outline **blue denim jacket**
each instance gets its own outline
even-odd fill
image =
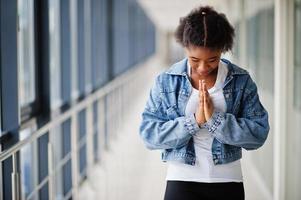
[[[242,155],[242,148],[249,150],[256,149],[263,145],[267,137],[269,130],[268,113],[262,105],[259,99],[256,86],[247,71],[233,64],[225,58],[221,60],[227,64],[228,72],[223,88],[223,93],[226,100],[226,113],[215,111],[210,120],[200,127],[198,125],[193,114],[185,117],[185,108],[192,91],[192,87],[187,74],[187,57],[158,76],[155,81],[155,85],[151,89],[149,97],[142,115],[142,121],[140,125],[140,135],[149,149],[162,149],[162,161],[174,160],[191,165],[195,165],[196,160],[193,137],[201,128],[206,128],[213,137],[212,150],[213,161],[215,165],[227,163],[240,159]]]

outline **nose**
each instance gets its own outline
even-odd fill
[[[201,61],[198,66],[198,69],[201,71],[203,71],[207,69],[208,68],[206,62],[202,61]]]

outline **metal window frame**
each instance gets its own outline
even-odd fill
[[[274,155],[277,157],[277,173],[275,173],[275,180],[274,189],[280,187],[279,191],[274,191],[275,193],[276,200],[280,200],[296,198],[296,194],[300,194],[300,179],[297,180],[293,178],[300,176],[298,165],[300,161],[290,153],[296,153],[301,149],[295,146],[297,145],[290,142],[295,141],[300,141],[296,130],[298,130],[298,124],[300,121],[300,109],[296,108],[294,102],[294,88],[295,84],[294,80],[295,76],[295,45],[301,45],[296,43],[295,38],[295,8],[295,0],[286,0],[286,7],[287,13],[281,13],[283,14],[282,18],[286,18],[281,23],[285,23],[287,27],[281,26],[282,30],[286,36],[286,41],[279,41],[280,44],[284,44],[286,46],[282,46],[283,51],[288,52],[283,57],[287,65],[285,74],[282,74],[282,79],[279,79],[279,84],[286,79],[287,81],[284,85],[286,91],[279,96],[277,101],[282,100],[283,95],[288,95],[286,98],[287,105],[278,105],[278,112],[286,112],[284,116],[277,116],[278,120],[286,118],[286,121],[277,121],[274,123],[281,123],[282,129],[276,132],[277,134],[275,140],[277,140],[279,145],[277,151],[278,155]],[[286,130],[283,135],[282,130]],[[280,66],[278,66],[278,70],[280,71]],[[283,31],[283,27],[287,29]],[[284,184],[285,188],[281,188]]]
[[[0,84],[0,139],[2,135],[2,107],[1,109],[2,105],[2,101],[1,99],[2,97],[2,92],[1,94],[2,89]],[[3,195],[3,180],[2,176],[3,178],[2,171],[2,162],[0,162],[0,178],[1,176],[0,181],[0,200],[3,200],[2,193]],[[1,63],[2,65],[1,58],[2,56],[1,51],[1,47],[0,49],[0,77],[2,77],[1,68]],[[0,31],[1,29],[1,19],[2,17],[0,13],[0,15]],[[2,151],[2,147],[1,142],[0,140],[0,152]],[[1,10],[2,5],[1,1],[3,0],[0,0],[0,12]],[[0,32],[0,48],[1,46],[1,30]]]
[[[294,54],[294,58],[291,58],[295,61],[293,62],[294,68],[294,73],[297,69],[301,71],[301,63],[297,63],[296,58],[296,50],[300,50],[301,53],[301,48],[297,49],[296,45],[298,45],[296,42],[297,37],[299,37],[301,37],[300,35],[297,36],[296,31],[297,31],[296,28],[295,23],[296,25],[296,8],[298,8],[301,15],[301,2],[297,0],[294,0],[291,4],[291,9],[293,9],[294,16],[292,18],[294,22],[293,29],[293,33],[295,33],[291,36],[294,38],[294,51],[293,49]],[[301,95],[301,91],[299,94],[294,93],[293,96],[294,96],[293,101],[294,106],[300,113],[301,111],[301,102],[299,101],[297,101],[301,99],[301,97],[300,97],[296,95]],[[296,73],[294,77],[293,76],[294,82],[293,86],[295,91],[296,89],[297,91],[298,86],[296,83]]]
[[[274,40],[275,46],[275,56],[274,60],[275,64],[274,85],[275,90],[274,93],[275,98],[274,101],[274,159],[274,175],[273,198],[276,200],[285,200],[286,166],[286,152],[287,138],[286,134],[288,129],[288,108],[289,102],[287,97],[290,97],[289,91],[286,83],[289,83],[290,77],[290,73],[291,69],[288,69],[282,66],[290,66],[289,63],[290,62],[289,55],[291,54],[290,47],[289,43],[291,38],[288,30],[292,30],[291,27],[291,13],[289,12],[291,5],[291,0],[275,0],[275,36]]]
[[[2,134],[2,95],[1,90],[2,92],[1,84],[0,87],[0,138]],[[1,59],[2,55],[1,50],[1,48],[0,49],[0,77],[2,77],[1,68],[1,63],[2,65]],[[0,15],[0,31],[1,29],[1,19],[2,17],[0,13]],[[1,30],[0,32],[0,47],[1,47]],[[0,3],[0,12],[1,10],[1,6],[2,8],[1,3],[1,2]],[[1,142],[0,144],[0,153],[1,151]],[[0,193],[2,193],[1,190],[1,188],[0,189]],[[0,181],[0,185],[1,187],[1,182]],[[0,166],[1,168],[1,164]],[[3,1],[1,0],[0,0],[1,1]]]

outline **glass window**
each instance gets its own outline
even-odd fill
[[[295,53],[294,58],[295,56],[294,63],[294,104],[296,108],[301,109],[301,91],[300,87],[301,83],[301,39],[301,0],[296,0],[295,3],[295,43],[294,41],[295,46],[295,50],[294,51]]]
[[[62,124],[62,129],[63,133],[62,134],[62,140],[61,142],[62,146],[62,150],[61,155],[62,159],[66,156],[71,152],[71,120],[69,119]]]
[[[50,69],[51,85],[50,89],[51,103],[51,109],[53,110],[57,108],[62,104],[61,99],[61,89],[60,62],[60,42],[59,44],[60,39],[59,32],[60,28],[59,26],[60,22],[59,15],[59,0],[51,0],[53,1],[49,1],[49,30],[50,38],[49,36],[50,42],[49,40],[50,48],[50,56],[49,60],[50,64]]]
[[[52,130],[52,143],[54,160],[55,172],[54,170],[55,178],[54,176],[55,182],[55,189],[54,193],[55,199],[63,199],[67,197],[71,189],[72,178],[71,173],[72,175],[71,166],[71,121],[72,120],[68,119],[67,120],[57,127]]]
[[[93,41],[91,44],[92,52],[91,50],[92,56],[92,61],[91,59],[92,65],[92,81],[93,89],[97,89],[101,84],[101,79],[103,72],[102,74],[101,66],[103,65],[101,61],[101,57],[102,55],[100,51],[101,51],[101,40],[101,16],[101,11],[100,13],[101,7],[101,2],[97,0],[92,0],[94,1],[91,1],[92,6],[91,7],[91,35]]]
[[[61,97],[64,104],[70,102],[71,98],[71,71],[70,48],[71,44],[70,35],[70,1],[66,0],[62,1],[60,1],[60,40],[61,66],[61,89],[62,89],[61,93]]]
[[[71,121],[69,118],[62,126],[63,133],[62,138],[62,159],[64,159],[68,158],[67,161],[68,162],[65,162],[61,170],[62,172],[62,180],[63,178],[62,187],[62,191],[64,196],[66,197],[66,196],[70,191],[72,187],[72,179],[71,156]]]
[[[1,104],[2,100],[2,91],[1,93],[2,87],[2,83],[0,80],[0,138],[2,134],[2,116],[1,118],[2,114],[2,107],[1,109],[2,102]],[[1,47],[0,50],[0,78],[2,78],[1,65]],[[1,35],[0,37],[0,47],[1,45]],[[1,151],[1,143],[0,145],[0,153]],[[0,22],[1,20],[1,14],[0,16]],[[1,11],[1,6],[0,9]],[[0,27],[1,29],[1,25]],[[1,188],[0,190],[1,192]]]
[[[32,144],[28,144],[20,151],[21,155],[20,161],[21,165],[21,169],[22,173],[21,172],[22,186],[22,196],[27,198],[34,188],[34,173],[36,170],[34,163],[36,160],[33,156],[34,151],[34,147]]]
[[[301,150],[300,145],[301,137],[300,133],[301,125],[301,86],[301,48],[301,0],[295,0],[294,9],[294,43],[293,41],[294,49],[294,67],[293,74],[294,78],[293,93],[293,110],[289,114],[288,132],[286,135],[287,144],[286,153],[286,160],[284,161],[286,164],[286,190],[285,199],[295,200],[300,199],[301,195],[300,187],[301,185],[301,178],[300,167],[301,163],[300,154]]]
[[[79,155],[79,165],[80,181],[81,181],[85,178],[86,172],[87,160],[86,151],[87,147],[86,149],[87,145],[85,143],[81,148],[80,146]]]
[[[23,147],[20,151],[20,161],[21,179],[21,183],[22,199],[28,198],[30,194],[30,196],[36,195],[33,192],[36,184],[37,174],[36,175],[37,169],[37,156],[34,154],[37,152],[35,142],[32,142]],[[20,138],[21,140],[28,137],[32,133],[33,129],[26,129],[20,132]]]
[[[19,27],[18,36],[18,55],[19,77],[19,84],[20,92],[19,90],[20,100],[20,106],[22,107],[31,103],[35,100],[36,96],[35,83],[36,78],[35,77],[35,50],[34,46],[35,44],[34,40],[35,36],[34,27],[34,0],[23,0],[18,2]]]
[[[269,113],[270,119],[270,126],[273,127],[274,99],[274,2],[270,0],[263,1],[259,0],[253,1],[246,1],[245,12],[247,17],[246,26],[246,37],[247,67],[249,70],[258,87],[259,95],[263,104]],[[251,161],[260,175],[264,184],[271,195],[273,192],[273,173],[274,168],[273,165],[273,134],[271,129],[269,137],[263,148],[259,151],[250,152]],[[272,162],[268,163],[264,162],[268,156]],[[251,6],[255,3],[258,7]]]
[[[43,180],[48,177],[48,133],[43,135],[38,139],[38,175],[39,179],[38,177],[39,185]]]
[[[46,133],[40,137],[32,142],[25,145],[20,151],[20,163],[21,185],[21,199],[45,199],[42,197],[48,196],[48,153],[48,133]],[[36,130],[36,127],[31,127],[21,131],[20,134],[20,139],[22,140],[30,136],[32,132]]]
[[[79,112],[78,117],[78,131],[79,129],[78,136],[78,152],[79,166],[80,180],[81,180],[85,177],[86,171],[87,160],[86,151],[86,114],[86,110],[83,110]]]
[[[78,22],[77,29],[78,27],[77,33],[78,39],[77,43],[78,49],[78,57],[77,55],[78,61],[77,59],[78,65],[78,88],[80,95],[84,95],[85,91],[85,61],[86,63],[84,51],[85,45],[85,39],[84,24],[84,0],[78,0],[78,2],[77,9],[78,7],[77,14],[77,18]]]
[[[49,187],[47,182],[39,191],[39,199],[49,199],[49,193],[48,189]]]
[[[70,159],[63,167],[63,193],[65,197],[71,190],[72,188],[72,172],[71,174],[72,170],[71,161]]]
[[[2,106],[1,108],[2,104],[2,83],[0,80],[0,138],[2,134]],[[1,47],[0,50],[0,78],[2,78],[1,65]],[[0,152],[2,151],[1,144],[0,145]],[[1,36],[0,38],[0,47],[1,45]],[[1,21],[1,17],[0,19]]]
[[[79,122],[78,126],[79,124],[79,130],[78,128],[79,132],[78,139],[80,142],[81,138],[82,140],[85,135],[86,137],[86,110],[83,110],[79,112],[78,117]]]
[[[1,104],[2,101],[2,95],[1,90],[2,86],[0,82],[0,138],[2,134],[2,107],[1,109],[2,103]],[[1,64],[0,66],[0,78],[1,76]],[[1,151],[1,143],[0,145],[0,153]],[[1,51],[0,54],[1,56]]]

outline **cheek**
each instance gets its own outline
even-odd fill
[[[192,72],[196,72],[198,67],[198,64],[196,63],[190,63],[191,68]]]
[[[197,62],[189,61],[189,66],[190,64],[191,68],[196,69],[198,67],[198,63]]]
[[[219,61],[215,61],[217,62],[209,63],[208,65],[210,68],[214,70],[216,67],[217,69],[217,67],[219,63]]]

